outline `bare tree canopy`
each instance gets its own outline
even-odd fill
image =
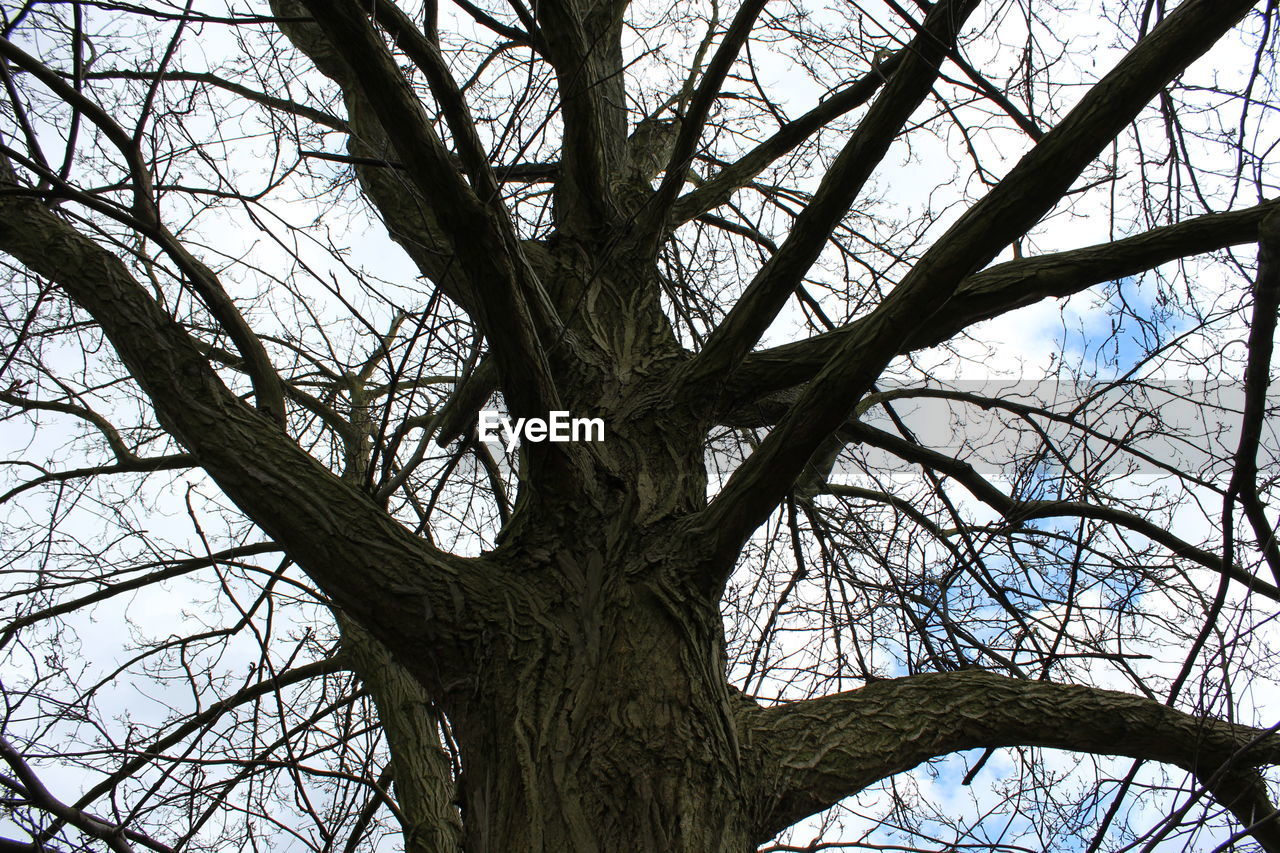
[[[1276,792],[1280,547],[1274,535],[1280,456],[1269,386],[1280,293],[1276,0],[679,0],[269,0],[263,3],[0,0],[0,479],[2,851],[404,850],[416,853],[823,851],[1280,851]]]

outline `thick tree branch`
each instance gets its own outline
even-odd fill
[[[494,32],[512,41],[533,47],[541,53],[545,51],[545,47],[541,42],[536,31],[526,32],[514,27],[504,24],[466,0],[455,0],[456,5],[468,14],[477,22]]]
[[[349,3],[318,3],[318,23],[281,25],[290,39],[314,61],[317,67],[343,88],[354,132],[351,151],[362,161],[375,152],[397,171],[370,165],[356,166],[361,180],[393,235],[421,267],[476,319],[490,344],[499,386],[515,415],[541,417],[560,406],[547,362],[551,340],[560,348],[573,346],[572,338],[566,337],[531,264],[541,262],[540,247],[517,241],[472,128],[468,134],[469,115],[442,62],[433,60],[433,44],[407,22],[385,10],[381,18],[413,58],[434,77],[433,84],[465,149],[462,158],[444,149],[415,96],[363,14]],[[545,443],[527,449],[535,468],[546,464],[560,471],[562,484],[571,484],[584,464],[580,447]],[[480,196],[457,173],[458,161],[474,176]],[[289,0],[276,0],[275,7],[284,12],[293,7]]]
[[[348,114],[348,156],[318,152],[301,152],[305,155],[351,163],[367,197],[380,215],[390,235],[406,252],[421,272],[454,301],[474,316],[476,312],[472,287],[453,255],[449,238],[439,221],[431,196],[424,197],[401,173],[405,168],[398,160],[380,120],[358,86],[358,75],[336,51],[317,25],[304,17],[305,11],[296,0],[271,0],[272,8],[281,16],[278,26],[294,46],[308,58],[317,70],[336,83],[341,89]]]
[[[284,398],[280,380],[262,344],[211,270],[191,254],[163,223],[154,193],[151,174],[136,140],[129,134],[100,106],[43,64],[4,38],[0,38],[0,57],[30,73],[77,112],[84,115],[97,126],[125,158],[133,185],[133,203],[131,214],[138,229],[156,241],[181,269],[188,282],[232,340],[248,365],[259,407],[283,426],[285,419]],[[14,185],[6,174],[7,164],[0,171],[0,183]]]
[[[949,53],[949,57],[970,79],[976,87],[981,92],[1004,111],[1028,136],[1037,141],[1044,135],[1044,131],[1033,118],[1025,114],[998,88],[968,62],[957,49]]]
[[[879,780],[907,770],[928,759],[965,749],[1035,746],[1161,761],[1191,772],[1246,826],[1269,853],[1280,851],[1280,827],[1257,767],[1280,763],[1280,736],[1274,732],[1191,715],[1142,697],[1096,688],[1006,678],[978,670],[921,675],[872,683],[858,690],[746,713],[741,718],[750,761],[760,775],[760,809],[757,838],[761,843],[787,826],[832,805]]]
[[[462,827],[450,759],[442,747],[438,730],[438,714],[422,686],[390,653],[386,647],[357,624],[339,616],[343,653],[373,698],[391,750],[391,763],[400,811],[406,821],[404,831],[408,853],[456,853],[461,849]]]
[[[4,37],[0,37],[0,57],[28,73],[96,126],[125,159],[132,185],[133,202],[132,213],[138,220],[154,225],[159,224],[159,215],[156,206],[151,173],[139,147],[130,134],[122,128],[106,110],[75,87],[64,80],[57,73]]]
[[[0,758],[11,767],[20,785],[19,792],[30,806],[49,813],[87,836],[98,840],[117,853],[132,853],[135,843],[161,853],[174,853],[172,848],[143,833],[133,830],[122,824],[110,822],[64,803],[51,793],[21,753],[4,737],[0,734]]]
[[[733,475],[709,507],[691,520],[691,533],[711,544],[708,583],[718,592],[743,541],[766,518],[803,469],[813,451],[848,418],[855,404],[902,347],[903,332],[943,308],[962,280],[991,259],[1057,203],[1086,165],[1104,149],[1164,86],[1251,11],[1254,0],[1187,0],[1165,19],[1081,99],[1078,105],[1025,156],[988,195],[968,210],[915,265],[898,286],[864,321],[863,334],[846,340],[775,429]],[[736,333],[720,347],[719,362],[736,365],[730,356],[742,345]]]
[[[1260,248],[1258,272],[1254,289],[1254,306],[1248,341],[1248,357],[1245,373],[1245,404],[1241,419],[1241,432],[1228,492],[1240,499],[1258,544],[1276,580],[1280,583],[1280,549],[1277,545],[1275,531],[1267,515],[1259,492],[1257,458],[1268,409],[1267,394],[1270,378],[1277,314],[1280,309],[1280,212],[1272,212],[1262,222],[1259,229]]]
[[[358,433],[348,419],[313,396],[301,390],[291,381],[283,381],[283,390],[286,398],[317,417],[346,444],[354,444],[360,440]],[[193,341],[197,348],[208,357],[210,361],[238,372],[248,372],[244,360],[230,352],[193,337]],[[331,382],[336,385],[338,381],[338,377],[332,377]],[[287,342],[277,340],[273,341],[288,346]]]
[[[439,412],[436,426],[438,430],[436,442],[443,447],[466,433],[476,421],[478,412],[497,388],[497,366],[491,358],[483,358],[476,366],[460,383]]]
[[[163,568],[126,580],[113,583],[103,583],[99,580],[100,588],[88,594],[12,618],[0,633],[0,649],[4,648],[15,635],[23,629],[33,624],[73,612],[124,593],[140,589],[215,565],[235,562],[241,558],[281,550],[273,543],[257,543],[224,550],[204,557],[167,561]]]
[[[86,404],[76,404],[59,400],[48,400],[34,399],[18,394],[6,391],[0,391],[0,403],[4,403],[26,411],[50,411],[70,415],[85,421],[95,427],[102,436],[116,461],[125,464],[139,462],[143,460],[126,444],[113,424]],[[64,390],[69,398],[74,394],[63,385]]]
[[[84,809],[108,793],[123,781],[134,776],[178,743],[208,727],[229,711],[296,684],[342,671],[348,668],[348,664],[340,655],[291,668],[272,677],[252,684],[227,697],[212,703],[198,713],[186,718],[172,729],[137,751],[115,771],[98,782],[75,803],[75,809]]]
[[[657,244],[667,231],[668,211],[684,183],[712,106],[719,95],[724,81],[748,38],[756,20],[766,4],[768,0],[747,0],[738,10],[690,100],[687,111],[680,118],[679,130],[665,169],[666,173],[654,197],[647,206],[639,229],[642,239]]]
[[[498,165],[494,170],[498,177],[500,183],[553,183],[558,177],[560,168],[558,163],[514,163],[507,165]],[[300,151],[302,156],[359,166],[369,166],[382,169],[403,170],[402,164],[382,158],[363,157],[308,150]]]
[[[1259,224],[1269,212],[1280,210],[1280,201],[1270,201],[1242,210],[1203,215],[1112,242],[999,264],[965,278],[940,311],[909,326],[897,352],[901,354],[942,343],[974,324],[1051,297],[1065,297],[1102,283],[1134,275],[1171,261],[1257,240]],[[741,405],[754,398],[807,381],[852,338],[865,334],[870,323],[866,317],[843,327],[809,339],[749,354],[732,382],[734,405]]]
[[[377,633],[405,648],[435,635],[431,643],[445,643],[456,626],[431,618],[432,614],[458,611],[460,601],[484,599],[466,590],[490,577],[482,568],[434,550],[402,527],[364,495],[338,479],[257,412],[245,405],[225,387],[188,335],[155,302],[119,259],[68,225],[39,202],[21,196],[0,194],[0,248],[37,274],[52,280],[99,323],[126,368],[151,400],[161,425],[184,445],[226,493],[303,567],[328,595]],[[383,590],[381,602],[370,591]]]
[[[422,33],[408,16],[389,0],[375,0],[373,6],[375,19],[425,76],[458,148],[461,162],[479,199],[488,204],[497,206],[500,213],[505,214],[500,205],[500,190],[468,106],[437,45]]]
[[[555,71],[560,96],[563,124],[561,177],[556,186],[555,216],[561,234],[590,244],[603,242],[620,219],[613,191],[616,179],[622,174],[626,159],[627,121],[621,40],[623,4],[590,0],[544,0],[535,7],[544,53]]]
[[[901,64],[839,154],[808,205],[797,218],[788,237],[750,283],[743,294],[686,370],[682,380],[687,388],[701,395],[709,381],[719,382],[732,373],[770,325],[807,272],[910,116],[931,92],[940,64],[967,18],[978,5],[977,0],[949,0],[935,6],[926,19],[922,32],[911,43]]]
[[[15,486],[0,496],[0,505],[6,503],[19,495],[39,486],[108,474],[129,473],[150,473],[167,470],[177,470],[193,468],[198,462],[192,454],[180,453],[157,457],[137,457],[115,463],[98,466],[89,466],[59,471],[48,471],[28,463],[23,463],[42,471],[41,475]]]
[[[432,208],[456,258],[470,282],[477,318],[502,369],[503,392],[514,412],[522,416],[545,417],[546,412],[560,407],[542,341],[559,337],[559,321],[517,241],[510,221],[497,198],[480,199],[458,173],[412,89],[357,4],[344,0],[305,0],[332,48],[352,68],[361,69],[354,82],[377,116],[405,172],[423,198],[433,199]]]

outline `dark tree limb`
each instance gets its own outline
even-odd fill
[[[247,363],[259,408],[283,425],[285,421],[284,396],[280,380],[262,343],[223,288],[215,274],[189,252],[163,224],[155,196],[151,174],[135,138],[129,134],[99,105],[46,66],[4,38],[0,38],[0,57],[13,63],[38,79],[55,94],[98,127],[125,158],[133,184],[134,201],[131,212],[141,231],[156,241],[182,270],[188,282],[232,340]],[[0,172],[0,183],[13,184],[8,176]]]
[[[949,57],[969,78],[977,89],[998,106],[1031,138],[1038,141],[1044,135],[1044,131],[1033,117],[1026,115],[1010,100],[1006,94],[993,84],[967,61],[957,49],[949,53]]]
[[[50,411],[70,415],[85,421],[95,427],[102,436],[112,454],[118,463],[135,463],[143,460],[124,441],[115,426],[108,420],[85,404],[76,404],[58,400],[48,400],[34,399],[7,391],[0,391],[0,403],[4,403],[26,411]]]
[[[1280,212],[1273,212],[1262,221],[1259,228],[1259,267],[1254,289],[1254,306],[1248,341],[1248,358],[1245,371],[1245,403],[1241,421],[1241,433],[1228,492],[1239,498],[1258,544],[1276,580],[1280,584],[1280,549],[1277,545],[1275,530],[1267,516],[1259,491],[1257,456],[1267,415],[1267,399],[1277,318],[1280,307]]]
[[[270,109],[299,117],[336,131],[345,132],[349,130],[347,124],[334,116],[319,109],[255,90],[210,72],[198,72],[175,70],[160,72],[117,69],[86,73],[84,79],[121,80],[135,80],[196,83],[219,88]]]
[[[1188,770],[1248,828],[1268,853],[1280,852],[1280,830],[1266,787],[1255,768],[1280,762],[1280,737],[1275,732],[1187,714],[1147,698],[1101,689],[1008,678],[981,671],[959,671],[874,682],[858,690],[746,712],[740,717],[749,763],[759,772],[760,800],[757,839],[761,843],[788,826],[834,804],[881,779],[909,769],[931,758],[966,749],[1035,746],[1159,761]]]
[[[191,573],[215,565],[233,562],[247,556],[279,551],[275,543],[258,543],[224,550],[206,557],[192,558],[168,561],[159,569],[130,579],[113,583],[102,583],[99,579],[100,588],[91,593],[13,618],[8,623],[0,633],[0,649],[4,648],[19,631],[33,624],[73,612],[119,595]]]
[[[229,711],[281,691],[290,686],[343,671],[349,667],[340,655],[291,668],[250,685],[225,698],[212,703],[201,711],[184,719],[176,726],[139,750],[113,772],[98,782],[75,803],[75,809],[85,809],[125,780],[137,774],[150,763],[187,738],[208,727]]]
[[[408,16],[389,0],[374,0],[374,18],[426,77],[459,151],[460,160],[471,182],[473,190],[483,203],[494,206],[503,214],[499,187],[468,106],[440,51],[439,46],[422,33]]]
[[[543,342],[559,335],[559,321],[516,239],[511,222],[496,199],[481,199],[458,173],[415,93],[358,5],[347,0],[306,0],[303,5],[310,9],[333,50],[352,68],[360,69],[354,83],[378,117],[405,172],[424,199],[433,199],[432,207],[456,260],[471,283],[476,316],[502,368],[503,390],[514,411],[523,416],[541,416],[559,406]]]
[[[469,15],[477,22],[494,32],[512,41],[532,47],[541,53],[545,53],[545,48],[540,39],[536,30],[526,32],[518,28],[504,24],[467,0],[455,0],[455,4]]]
[[[136,141],[107,111],[41,62],[4,37],[0,37],[0,57],[31,75],[97,127],[125,160],[132,183],[133,205],[132,212],[141,221],[156,225],[159,221],[150,170]]]
[[[232,500],[262,527],[336,602],[386,638],[411,647],[436,631],[444,632],[431,642],[443,642],[458,625],[431,619],[429,614],[453,610],[462,599],[474,599],[473,613],[483,612],[486,595],[465,589],[494,579],[480,565],[439,552],[407,531],[358,490],[340,480],[226,388],[187,333],[165,313],[119,259],[71,227],[38,201],[16,195],[0,195],[0,248],[39,275],[55,282],[101,326],[124,365],[151,401],[160,424],[184,446]],[[12,186],[11,171],[2,179]],[[430,667],[430,653],[420,663]],[[383,591],[381,603],[372,590]]]
[[[31,489],[52,483],[63,483],[74,480],[120,473],[150,473],[159,471],[188,469],[196,466],[197,460],[192,454],[180,453],[157,457],[136,457],[115,463],[98,466],[89,466],[59,471],[44,471],[39,476],[13,487],[6,492],[0,495],[0,505]]]
[[[555,215],[558,228],[566,236],[592,245],[606,241],[611,227],[621,221],[613,187],[626,163],[627,120],[621,39],[623,10],[620,4],[590,0],[544,0],[536,5],[537,23],[544,55],[549,60],[557,79],[564,130],[561,145],[561,176],[556,185]]]
[[[1065,297],[1099,284],[1144,272],[1171,261],[1257,240],[1260,221],[1270,212],[1280,210],[1280,201],[1270,201],[1242,210],[1208,214],[1104,244],[1002,263],[966,277],[940,310],[908,327],[897,354],[938,345],[974,324],[1051,297]],[[847,341],[864,333],[868,319],[859,319],[839,329],[802,341],[748,354],[732,385],[736,406],[756,397],[810,380]]]
[[[108,848],[119,853],[133,853],[137,844],[161,853],[173,853],[173,849],[148,835],[131,829],[126,826],[110,822],[77,808],[67,805],[52,794],[25,758],[4,736],[0,735],[0,758],[14,771],[18,784],[16,793],[20,794],[29,806],[43,811],[72,826],[78,831],[105,844]]]
[[[712,106],[720,94],[721,86],[747,40],[756,21],[768,0],[747,0],[738,10],[692,96],[685,114],[681,116],[679,130],[665,169],[666,173],[654,197],[648,204],[639,229],[641,240],[657,245],[665,235],[669,209],[683,185]]]
[[[349,420],[314,396],[303,391],[291,381],[283,381],[283,390],[286,398],[301,408],[315,415],[347,445],[356,444],[360,439],[356,429]],[[213,362],[238,372],[247,372],[244,361],[234,354],[199,339],[193,338],[194,345]],[[337,377],[331,377],[332,382],[337,383]]]
[[[807,206],[796,219],[787,238],[750,283],[743,294],[686,369],[682,378],[687,393],[704,394],[709,381],[719,382],[732,373],[770,325],[795,290],[915,109],[929,96],[942,61],[970,13],[978,6],[977,0],[950,0],[936,5],[926,19],[923,30],[906,51],[906,57],[842,149]]]
[[[437,285],[452,300],[474,316],[476,300],[466,275],[454,258],[450,239],[439,220],[430,196],[425,197],[401,174],[405,169],[394,152],[382,124],[358,86],[358,75],[338,53],[316,24],[305,17],[305,11],[296,0],[271,0],[273,10],[280,16],[279,27],[292,44],[309,59],[313,66],[340,87],[348,114],[348,155],[303,151],[303,155],[351,163],[366,196],[379,213],[390,235],[414,262],[421,274]]]
[[[438,729],[439,716],[421,684],[395,659],[384,645],[357,624],[338,615],[343,654],[374,700],[391,752],[391,764],[399,809],[407,825],[403,827],[407,852],[412,853],[457,853],[461,850],[462,820],[457,806],[458,794],[454,783],[450,758],[441,745]]]
[[[554,183],[558,176],[560,167],[558,163],[515,163],[506,165],[500,165],[494,168],[500,183]],[[383,158],[364,157],[309,150],[300,151],[301,156],[358,166],[368,166],[383,169],[403,170],[403,164]]]
[[[1024,157],[990,193],[971,208],[928,250],[887,298],[863,322],[858,336],[847,339],[779,424],[732,476],[709,507],[692,518],[689,530],[710,549],[707,582],[717,595],[744,540],[759,526],[787,492],[817,447],[848,418],[855,404],[903,346],[903,332],[942,309],[964,279],[1028,229],[1060,200],[1077,176],[1171,80],[1252,10],[1253,0],[1188,0],[1167,17],[1082,98],[1078,105]],[[730,354],[737,345],[724,344],[719,349]],[[722,353],[718,361],[735,364]]]
[[[479,411],[497,388],[497,366],[493,358],[482,358],[473,371],[464,378],[439,412],[436,442],[442,447],[465,434],[475,423]]]

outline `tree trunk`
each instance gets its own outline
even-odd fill
[[[630,572],[607,573],[599,554],[574,561],[555,556],[556,566],[521,575],[511,588],[514,598],[529,588],[555,586],[562,606],[542,608],[501,636],[488,637],[470,675],[449,687],[445,701],[462,754],[461,787],[468,853],[535,851],[647,851],[713,853],[753,849],[732,698],[725,683],[717,612],[698,608],[669,586]]]

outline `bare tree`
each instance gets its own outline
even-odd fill
[[[1280,553],[1272,529],[1278,459],[1267,394],[1280,288],[1280,226],[1274,194],[1276,4],[1251,0],[784,2],[270,0],[268,6],[29,0],[0,6],[0,248],[5,266],[0,372],[5,442],[3,785],[9,850],[680,851],[1280,849],[1280,821],[1263,772],[1280,754],[1266,702],[1276,678],[1271,616],[1280,597]],[[489,409],[515,419],[599,418],[604,440],[484,442],[477,419]],[[937,796],[974,792],[968,811]],[[1006,339],[1035,328],[1032,349]]]

